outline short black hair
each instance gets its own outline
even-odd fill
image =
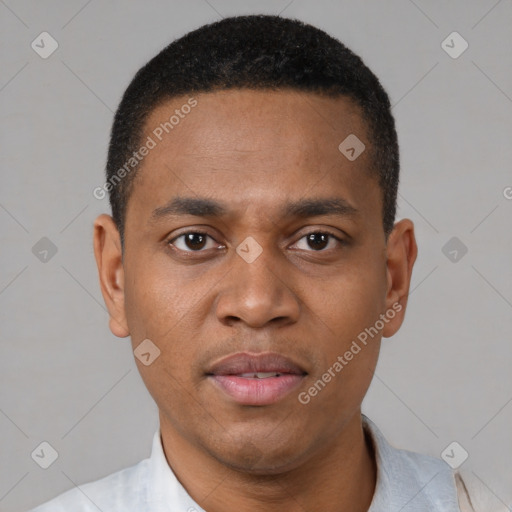
[[[399,156],[397,136],[388,96],[378,79],[359,57],[338,40],[317,28],[298,20],[271,15],[248,15],[231,17],[201,27],[172,42],[138,71],[127,88],[116,112],[112,127],[106,169],[108,188],[113,219],[120,233],[123,246],[126,211],[137,167],[134,163],[132,171],[126,164],[140,147],[146,120],[155,107],[174,97],[193,93],[232,89],[289,89],[335,97],[345,96],[354,101],[360,108],[369,131],[372,168],[382,190],[383,204],[383,228],[387,237],[394,225],[399,174]]]

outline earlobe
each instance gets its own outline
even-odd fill
[[[97,265],[101,291],[110,316],[109,326],[114,335],[120,337],[126,337],[130,335],[126,319],[125,309],[124,284],[124,271],[122,257],[122,252],[119,233],[112,217],[106,214],[102,214],[95,219],[94,226],[94,231],[93,238],[95,258]]]
[[[413,267],[417,256],[417,246],[414,233],[414,224],[408,219],[404,219],[396,223],[389,236],[386,253],[387,278],[386,311],[394,312],[393,317],[386,325],[383,331],[383,337],[389,337],[395,334],[399,329],[403,321],[405,315]]]

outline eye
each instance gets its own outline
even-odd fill
[[[202,249],[207,249],[214,248],[215,244],[208,246],[211,241],[215,242],[212,237],[207,234],[203,232],[188,232],[180,235],[167,242],[172,245],[178,249],[187,252],[201,252]]]
[[[302,250],[308,250],[312,249],[316,252],[322,252],[326,249],[334,248],[338,244],[343,244],[342,240],[331,233],[327,232],[322,232],[318,231],[316,232],[312,232],[304,236],[297,242],[296,247]],[[299,246],[303,240],[302,247]]]

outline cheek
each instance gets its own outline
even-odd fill
[[[320,382],[316,387],[321,389],[322,398],[316,402],[318,406],[338,408],[349,410],[358,406],[365,394],[371,381],[380,350],[381,329],[374,328],[381,315],[385,311],[386,279],[385,269],[381,261],[363,264],[360,268],[354,265],[347,273],[340,273],[337,279],[332,279],[323,286],[310,288],[309,300],[314,313],[320,320],[325,337],[317,340],[323,354],[321,366],[316,369],[316,374],[312,380],[313,384],[322,378],[330,381],[324,388]]]
[[[145,263],[134,263],[128,260],[125,264],[127,278],[125,282],[125,306],[129,328],[133,338],[145,337],[157,340],[164,340],[166,335],[173,327],[190,309],[193,303],[193,289],[181,282],[179,274],[171,274],[166,266],[162,264],[161,257],[139,259]]]
[[[164,404],[181,410],[185,406],[187,398],[184,388],[188,387],[191,352],[194,348],[189,338],[194,334],[185,330],[196,293],[188,287],[188,293],[183,293],[183,283],[179,282],[179,276],[171,277],[165,273],[157,270],[157,265],[146,264],[130,268],[131,274],[137,276],[135,280],[125,283],[125,305],[132,343],[132,347],[135,351],[143,340],[149,339],[158,349],[158,355],[148,366],[141,360],[136,360],[138,370],[149,392],[158,404]]]
[[[362,267],[353,267],[346,272],[341,273],[337,279],[332,279],[320,288],[316,289],[315,296],[309,298],[317,305],[315,309],[319,316],[334,335],[339,335],[340,339],[344,341],[355,339],[362,331],[374,325],[379,316],[385,309],[386,287],[386,279],[385,268],[381,262],[373,262],[373,264]]]
[[[147,367],[139,364],[140,373],[144,379],[153,382],[146,382],[149,388],[165,384],[164,388],[172,387],[174,377],[180,382],[188,382],[191,378],[191,362],[195,361],[201,348],[195,341],[201,338],[201,329],[204,328],[205,317],[208,313],[207,308],[204,304],[204,297],[212,283],[203,279],[188,280],[183,273],[171,272],[168,265],[162,264],[157,257],[155,263],[150,265],[147,259],[145,265],[139,265],[130,268],[130,275],[135,275],[137,279],[127,282],[125,289],[125,304],[128,324],[134,350],[144,339],[149,339],[160,349],[160,354],[154,365]],[[157,376],[157,369],[161,375]]]

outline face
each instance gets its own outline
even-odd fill
[[[144,142],[149,136],[157,143],[143,159],[129,199],[125,225],[125,253],[122,261],[119,237],[110,217],[103,215],[96,220],[95,243],[102,288],[111,316],[111,329],[117,336],[131,336],[134,350],[147,338],[161,353],[149,366],[137,361],[143,380],[159,407],[162,433],[195,447],[228,466],[254,472],[282,472],[327,449],[358,411],[375,369],[381,337],[393,335],[402,321],[416,248],[410,221],[400,221],[387,241],[382,228],[382,194],[375,177],[369,172],[371,140],[358,108],[350,100],[286,91],[277,92],[236,90],[194,95],[197,105],[159,139],[154,133],[190,98],[174,98],[153,111],[147,121]],[[337,147],[352,133],[364,143],[367,148],[352,162]]]

